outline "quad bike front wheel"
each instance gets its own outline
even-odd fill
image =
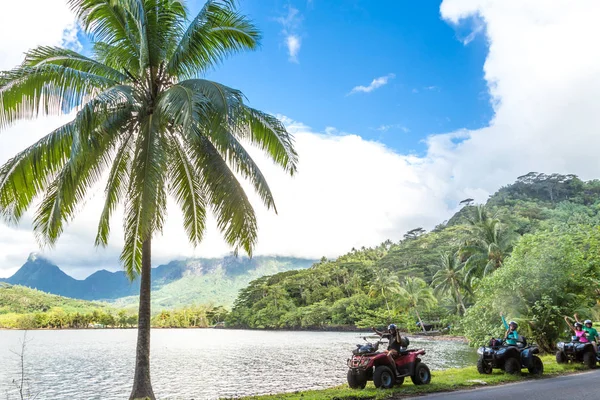
[[[564,364],[568,363],[568,358],[566,354],[562,351],[558,351],[556,354],[556,362],[559,364]]]
[[[591,351],[586,351],[583,356],[583,362],[586,367],[592,369],[596,368],[596,356],[593,351],[589,350]]]
[[[504,369],[506,373],[514,375],[520,375],[521,373],[521,364],[520,360],[514,357],[511,357],[505,360]]]
[[[429,384],[431,380],[431,374],[429,369],[426,365],[422,363],[418,363],[415,368],[414,373],[411,377],[412,382],[416,385],[422,385]]]
[[[367,383],[367,381],[366,377],[364,373],[355,373],[350,369],[349,368],[347,375],[347,379],[349,387],[353,389],[364,389]]]
[[[528,369],[529,373],[535,375],[542,375],[544,370],[544,366],[542,360],[537,356],[533,356],[531,361],[531,365]]]
[[[477,371],[481,374],[491,374],[492,372],[492,366],[491,362],[485,361],[483,357],[480,357],[477,362]]]
[[[379,365],[381,366],[376,367],[375,371],[373,375],[373,381],[376,388],[382,388],[389,389],[394,386],[395,378],[394,374],[391,368],[384,365]]]

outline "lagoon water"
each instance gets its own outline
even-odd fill
[[[151,368],[155,395],[161,399],[213,399],[290,391],[325,388],[346,383],[346,361],[355,345],[362,341],[357,333],[266,331],[251,331],[216,329],[164,329],[152,331]],[[61,331],[27,331],[27,346],[25,354],[26,374],[33,394],[39,393],[37,399],[67,400],[80,399],[127,399],[133,379],[136,337],[136,330],[65,330]],[[476,359],[475,351],[462,343],[428,340],[411,338],[411,347],[424,347],[428,353],[422,359],[434,370],[473,364]],[[23,331],[0,331],[0,398],[17,399],[12,380],[18,378],[19,358],[13,351],[19,352]]]

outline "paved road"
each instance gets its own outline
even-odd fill
[[[417,397],[412,399],[477,400],[497,400],[508,399],[512,400],[519,399],[535,400],[594,399],[600,399],[600,370],[571,375],[554,378],[522,382],[512,384],[447,393],[442,393]]]

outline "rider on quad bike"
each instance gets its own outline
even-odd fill
[[[390,329],[386,332],[377,332],[379,339],[376,343],[369,342],[366,337],[362,337],[368,343],[359,345],[352,351],[353,356],[347,360],[348,370],[347,378],[349,387],[353,389],[364,389],[368,381],[373,381],[376,388],[390,388],[402,385],[406,377],[410,377],[414,385],[424,385],[430,383],[431,375],[429,368],[421,360],[420,356],[425,355],[425,349],[407,349],[409,342],[407,337],[401,338],[398,332],[389,334],[394,329]],[[379,345],[384,342],[384,337],[392,343],[385,352],[378,352]]]
[[[504,340],[506,344],[515,346],[518,344],[519,336],[517,332],[518,324],[514,321],[510,321],[510,323],[507,323],[503,312],[501,312],[500,315],[504,326],[506,330]]]
[[[373,326],[372,330],[379,336],[388,339],[388,347],[386,352],[390,361],[390,363],[394,371],[395,375],[399,375],[399,374],[396,368],[395,360],[398,356],[402,345],[402,339],[400,334],[395,324],[390,324],[386,332],[377,331]]]
[[[539,351],[538,347],[534,345],[528,345],[525,338],[518,335],[517,330],[518,326],[516,322],[512,321],[507,324],[503,313],[500,313],[504,326],[507,330],[503,340],[492,338],[487,346],[480,347],[477,351],[479,356],[477,364],[477,369],[480,374],[491,374],[494,368],[499,368],[510,374],[520,374],[522,368],[527,368],[531,374],[539,375],[543,373],[543,364],[541,360],[537,355]]]
[[[583,329],[586,333],[587,339],[590,340],[593,346],[596,353],[598,353],[598,342],[600,338],[600,336],[595,328],[593,328],[593,325],[591,320],[587,319],[582,323],[584,324]],[[575,312],[574,317],[576,322],[580,323],[578,314],[576,313]]]

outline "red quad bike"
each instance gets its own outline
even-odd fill
[[[409,376],[415,385],[420,385],[429,384],[431,380],[431,374],[429,368],[422,362],[419,356],[426,354],[424,349],[404,349],[409,345],[407,337],[406,342],[395,361],[398,375],[394,376],[393,369],[386,353],[378,351],[379,345],[383,342],[380,340],[374,343],[367,342],[365,345],[357,345],[357,347],[353,352],[352,358],[347,361],[349,369],[347,375],[349,387],[355,389],[364,389],[368,381],[372,380],[376,388],[391,388],[395,385],[402,385],[405,378]]]

